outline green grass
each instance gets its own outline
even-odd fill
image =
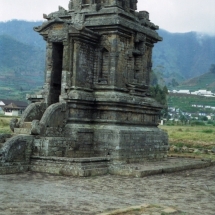
[[[10,120],[13,118],[9,117],[2,117],[1,115],[0,120],[0,133],[11,133],[11,131],[9,126]]]
[[[200,148],[204,147],[209,149],[215,147],[215,127],[211,125],[209,129],[205,126],[160,126],[161,129],[168,133],[169,137],[169,143],[180,147],[184,146],[191,147]]]

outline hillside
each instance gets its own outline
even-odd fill
[[[192,91],[200,90],[201,89],[205,89],[209,91],[215,92],[215,73],[211,72],[208,72],[204,74],[197,77],[184,82],[180,84],[177,88],[178,89],[186,89]]]
[[[11,20],[13,21],[4,22],[0,22],[0,35],[7,35],[11,37],[16,39],[16,40],[29,45],[32,46],[38,47],[41,49],[45,50],[45,42],[41,36],[36,32],[33,29],[33,28],[42,24],[42,22],[30,22],[19,20]]]
[[[172,107],[177,108],[184,112],[191,113],[209,113],[207,114],[215,113],[215,110],[211,109],[212,108],[207,108],[208,106],[213,107],[215,107],[215,101],[214,97],[206,97],[194,95],[182,94],[175,94],[171,93],[168,97],[168,107]],[[195,107],[194,105],[198,106],[200,107]]]
[[[162,73],[167,85],[173,78],[179,82],[183,81],[199,76],[209,71],[210,65],[215,63],[215,37],[205,35],[201,35],[195,32],[185,33],[170,33],[163,30],[159,30],[159,34],[163,37],[163,41],[156,44],[154,49],[153,56],[153,70],[157,73]]]
[[[24,99],[26,92],[35,88],[42,85],[43,81],[43,76],[45,60],[45,55],[44,51],[39,48],[22,43],[9,36],[5,35],[0,35],[0,86],[1,98],[20,99]]]

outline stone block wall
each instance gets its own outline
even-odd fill
[[[147,160],[161,160],[166,158],[166,153],[169,148],[168,141],[168,137],[166,133],[157,128],[140,127],[136,127],[120,126],[112,125],[114,126],[102,126],[95,131],[94,141],[95,145],[95,149],[97,153],[101,156],[108,156],[116,162],[117,161],[130,163],[137,162],[141,162]]]

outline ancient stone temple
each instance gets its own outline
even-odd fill
[[[42,91],[36,95],[28,95],[28,99],[31,103],[26,109],[19,122],[15,120],[11,122],[11,127],[15,134],[3,144],[0,154],[0,173],[16,172],[28,170],[73,175],[92,175],[107,173],[109,168],[115,164],[122,164],[140,162],[147,160],[159,160],[165,158],[168,150],[168,139],[166,133],[158,128],[159,117],[162,106],[149,96],[149,82],[152,65],[152,50],[155,43],[162,40],[156,31],[158,27],[149,21],[149,13],[145,11],[137,12],[137,0],[70,0],[68,11],[61,7],[57,11],[43,17],[48,20],[40,26],[33,29],[46,40],[46,65],[44,86]]]

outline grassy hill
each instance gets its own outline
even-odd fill
[[[204,89],[209,90],[215,92],[215,73],[211,72],[208,72],[204,74],[195,78],[191,79],[180,84],[177,88],[180,89],[186,89],[192,91],[201,90],[199,89]]]

